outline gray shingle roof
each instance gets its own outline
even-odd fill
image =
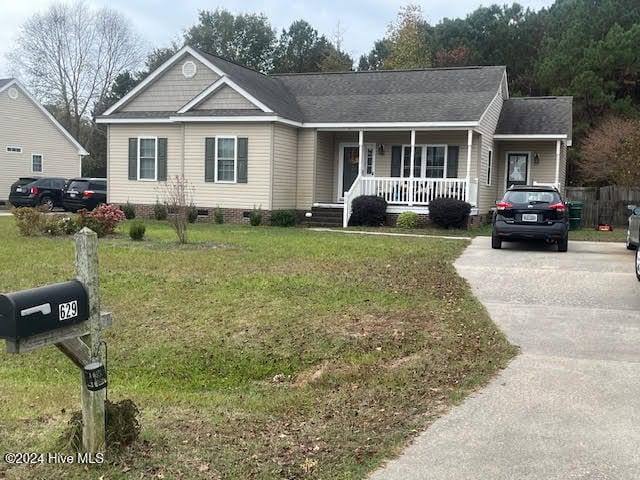
[[[148,119],[163,118],[168,118],[176,113],[172,111],[130,111],[128,112],[119,112],[113,113],[107,116],[102,116],[99,118],[110,118],[121,119],[140,118]]]
[[[0,89],[7,84],[13,80],[13,78],[6,78],[4,79],[0,78]]]
[[[443,122],[478,121],[498,91],[506,67],[466,67],[419,70],[280,75],[273,76],[282,82],[296,99],[306,122]]]
[[[512,98],[505,101],[495,134],[533,135],[540,134],[566,134],[571,140],[572,132],[572,96],[562,97],[536,97]]]

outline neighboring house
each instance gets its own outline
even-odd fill
[[[89,154],[55,119],[41,104],[37,102],[17,80],[10,78],[0,80],[0,202],[8,199],[11,184],[21,177],[62,177],[69,178],[81,175],[82,156]]]
[[[267,211],[292,208],[304,214],[319,207],[344,208],[346,221],[353,197],[363,194],[383,195],[389,205],[388,214],[409,210],[426,215],[430,200],[438,196],[454,196],[472,203],[474,217],[484,219],[509,184],[538,182],[564,187],[567,146],[572,144],[572,97],[509,98],[505,67],[468,67],[418,70],[265,75],[186,46],[96,120],[108,124],[108,201],[149,207],[162,198],[162,182],[181,174],[194,186],[197,207],[202,210],[221,208],[227,220],[239,220],[255,207]]]

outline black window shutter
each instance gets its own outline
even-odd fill
[[[128,176],[128,180],[137,180],[137,138],[129,138],[129,153]]]
[[[402,146],[392,146],[391,159],[391,177],[401,177],[401,166]]]
[[[205,182],[215,182],[215,137],[206,137],[205,140]]]
[[[237,141],[238,154],[237,155],[237,183],[248,183],[248,138],[238,138]]]
[[[458,178],[458,166],[459,150],[459,146],[448,146],[447,157],[447,167],[446,178]]]
[[[157,180],[160,181],[167,181],[167,138],[158,138],[157,153],[157,161],[158,165]]]

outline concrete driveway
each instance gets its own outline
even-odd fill
[[[403,455],[372,475],[372,479],[483,479],[490,480],[557,479],[630,480],[640,479],[640,285],[633,272],[633,253],[626,250],[624,244],[585,242],[570,242],[568,253],[558,253],[553,246],[504,242],[502,250],[491,250],[489,238],[477,237],[455,264],[460,275],[467,279],[477,297],[513,343],[521,346],[521,354],[485,388],[473,395],[436,422],[409,447]]]

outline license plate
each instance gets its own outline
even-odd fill
[[[522,214],[522,221],[525,222],[537,222],[538,218],[538,215],[536,214]]]
[[[17,193],[23,193],[23,189],[21,187],[17,187],[16,190]]]
[[[77,299],[69,302],[63,303],[59,305],[59,320],[61,321],[68,320],[74,318],[78,316],[78,308]]]
[[[77,197],[76,196],[76,193],[70,193],[70,197],[73,198]]]

